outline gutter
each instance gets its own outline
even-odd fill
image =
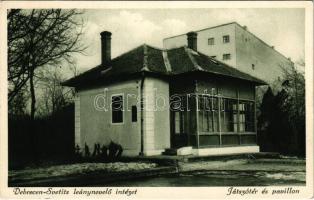
[[[141,150],[139,154],[140,156],[144,156],[144,95],[143,95],[145,75],[145,71],[149,71],[148,69],[148,65],[147,56],[148,58],[147,50],[147,46],[145,43],[143,46],[143,55],[144,53],[143,60],[143,66],[141,70],[141,75],[140,92],[140,106],[141,116],[140,127],[141,137],[140,141],[141,145]]]
[[[144,101],[143,103],[144,98],[143,93],[144,85],[145,75],[144,77],[144,72],[142,72],[141,75],[140,92],[140,110],[141,114],[140,127],[140,135],[141,133],[140,138],[141,150],[139,154],[141,156],[145,155],[144,154]]]

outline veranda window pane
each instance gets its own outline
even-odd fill
[[[199,97],[198,101],[199,103],[198,115],[199,121],[198,120],[199,131],[204,132],[217,132],[219,131],[218,126],[219,126],[218,121],[218,100],[216,97],[200,96]]]
[[[254,113],[255,115],[254,108],[255,110],[254,105],[254,103],[253,102],[249,102],[245,104],[245,113],[246,111],[245,118],[245,123],[246,121],[245,127],[245,131],[250,132],[254,132],[255,130],[255,120]]]
[[[223,98],[222,100],[221,98],[220,108],[221,112],[220,117],[221,115],[221,131],[224,132],[233,132],[238,129],[236,129],[237,124],[236,123],[236,117],[237,111],[232,109],[237,107],[236,106],[237,100],[227,99]]]
[[[254,123],[255,119],[254,114],[254,102],[246,101],[241,101],[239,104],[239,124],[240,132],[254,132],[255,130],[254,126],[255,127]]]
[[[198,121],[199,131],[204,132],[208,131],[208,127],[207,112],[208,112],[206,108],[207,108],[206,103],[206,97],[204,96],[199,96],[198,99]]]

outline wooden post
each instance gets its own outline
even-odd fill
[[[184,97],[184,112],[183,110],[184,114],[184,118],[185,118],[183,126],[184,126],[184,131],[186,135],[187,139],[187,145],[189,146],[191,145],[190,138],[190,128],[189,126],[190,122],[190,118],[188,106],[189,100],[188,101],[189,95],[190,94],[186,94],[182,97]]]
[[[196,99],[195,97],[196,103],[196,136],[197,148],[199,148],[199,127],[198,129],[199,123],[199,118],[198,114],[199,110],[198,112],[199,108],[198,95],[196,92]]]
[[[213,89],[212,87],[211,94],[211,108],[212,122],[212,127],[213,133],[215,131],[214,128],[215,128],[214,121],[214,102],[213,104],[214,100],[214,94]]]
[[[220,147],[222,145],[221,130],[221,122],[220,117],[221,119],[221,112],[220,114],[221,110],[220,108],[221,102],[221,101],[219,93],[218,92],[217,98],[218,102],[217,100],[218,106],[218,124],[219,138],[219,143]],[[218,91],[218,88],[217,89]]]
[[[239,138],[239,145],[241,145],[241,140],[240,125],[240,116],[239,101],[239,89],[237,89],[237,130]]]
[[[257,126],[256,111],[256,87],[254,87],[254,130],[256,138],[256,145],[257,143]]]

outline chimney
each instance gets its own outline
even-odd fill
[[[243,29],[246,30],[247,30],[247,26],[243,26]]]
[[[187,32],[188,47],[189,48],[195,51],[197,51],[197,33],[195,32],[189,32],[188,34]]]
[[[112,33],[107,31],[104,31],[100,33],[101,37],[101,64],[105,66],[106,65],[111,61],[111,37]]]

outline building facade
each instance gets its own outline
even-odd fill
[[[242,26],[235,22],[230,23],[195,31],[197,34],[197,45],[198,51],[225,63],[240,70],[263,80],[270,84],[277,80],[282,76],[282,72],[281,68],[293,64],[290,59],[287,58],[276,50],[275,50],[273,46],[270,46],[246,29],[248,27]],[[185,33],[181,35],[165,38],[163,42],[164,48],[169,49],[182,46],[183,45],[187,45],[187,37]]]
[[[102,32],[102,63],[90,70],[68,80],[62,84],[76,89],[75,113],[75,143],[82,148],[87,145],[92,151],[95,144],[107,145],[112,141],[122,146],[124,155],[132,156],[143,155],[160,155],[168,149],[177,149],[188,148],[190,153],[196,155],[211,155],[237,153],[255,153],[260,151],[256,141],[255,92],[255,86],[265,85],[264,81],[238,70],[197,51],[197,36],[195,32],[188,33],[188,46],[169,49],[160,49],[144,44],[111,60],[110,32]]]

